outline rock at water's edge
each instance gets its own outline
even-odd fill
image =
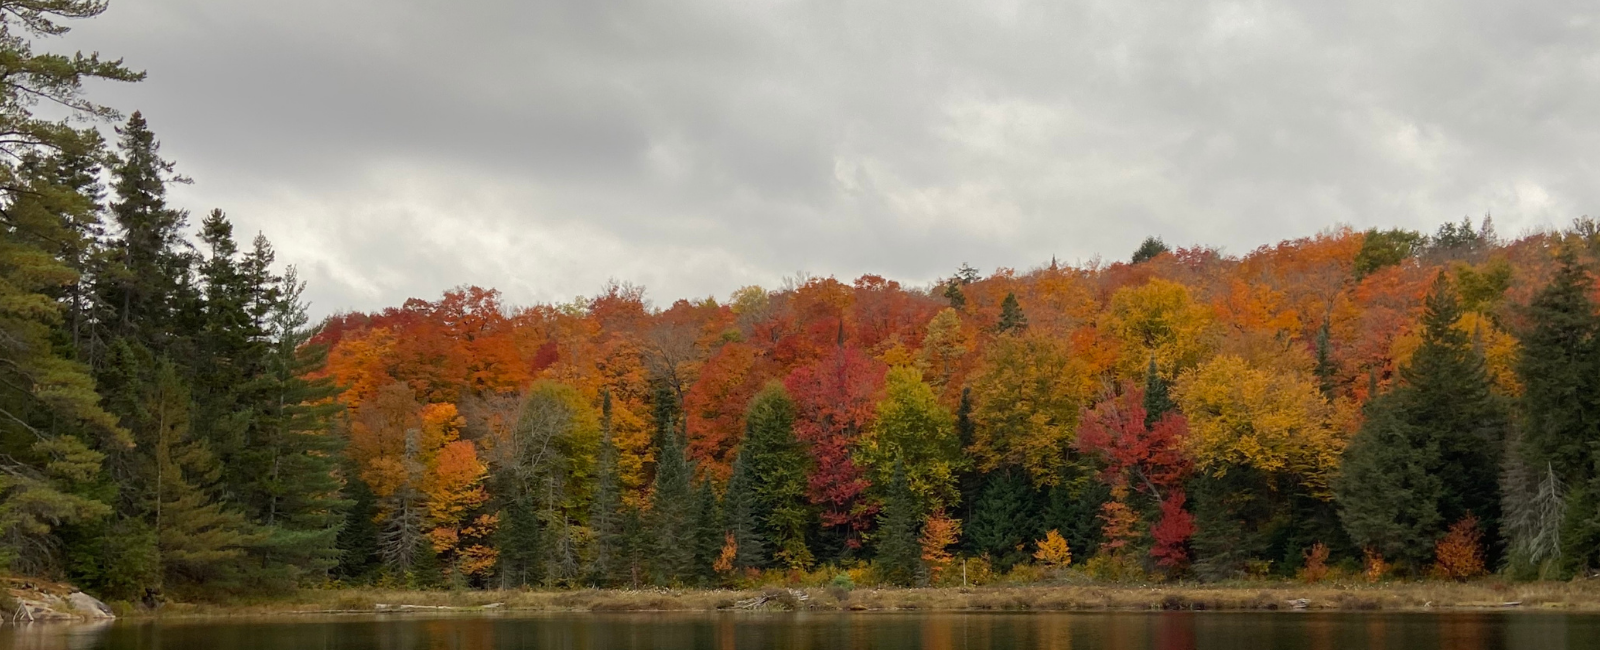
[[[117,617],[106,604],[91,596],[82,592],[73,592],[66,597],[67,603],[72,609],[90,619],[113,619]]]

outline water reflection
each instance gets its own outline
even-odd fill
[[[0,627],[0,650],[490,650],[532,648],[555,650],[1005,650],[1020,648],[1051,650],[1195,650],[1217,648],[1340,650],[1534,650],[1600,647],[1600,616],[1500,612],[1435,614],[1162,612],[1158,613],[764,614],[704,614],[576,615],[476,617],[360,617],[259,621],[134,621],[89,625],[31,624]]]

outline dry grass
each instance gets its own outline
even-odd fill
[[[853,611],[915,610],[930,611],[992,610],[997,611],[1191,610],[1289,610],[1299,598],[1314,610],[1430,610],[1504,608],[1600,611],[1600,581],[1521,583],[1486,580],[1466,583],[1440,582],[1339,583],[1249,582],[1214,584],[1088,585],[1053,585],[907,589],[862,589],[818,588],[799,590],[807,597],[802,601],[784,590],[750,591],[716,590],[612,590],[414,591],[363,589],[306,590],[287,598],[266,601],[200,605],[172,604],[161,609],[160,616],[265,616],[316,613],[369,613],[377,611],[424,611],[543,612],[706,611],[735,608],[741,600],[770,596],[761,608],[778,610]]]

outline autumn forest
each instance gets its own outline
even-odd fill
[[[184,181],[145,120],[82,100],[82,79],[139,80],[118,62],[39,54],[6,39],[5,157],[0,177],[0,560],[11,574],[57,578],[126,602],[214,598],[332,585],[444,588],[716,587],[773,584],[962,585],[1075,576],[1102,581],[1365,578],[1564,578],[1600,570],[1600,227],[1590,218],[1512,238],[1496,233],[1490,218],[1449,221],[1431,231],[1339,227],[1240,253],[1147,240],[1125,261],[978,270],[952,259],[950,276],[913,286],[871,274],[852,279],[803,276],[721,297],[663,300],[622,281],[566,303],[513,305],[491,288],[463,287],[379,311],[309,319],[300,281],[263,236],[243,241],[220,209],[196,217],[168,200],[170,185]],[[110,142],[99,130],[32,115],[37,96],[116,126]],[[10,26],[49,36],[60,7]]]

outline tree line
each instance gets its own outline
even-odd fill
[[[202,216],[191,233],[191,214],[167,203],[168,187],[185,181],[161,155],[159,143],[141,113],[126,118],[109,145],[96,127],[122,116],[83,97],[80,85],[90,78],[134,83],[144,75],[98,56],[35,53],[31,40],[65,33],[64,20],[93,17],[106,9],[94,0],[0,0],[0,65],[4,164],[0,163],[0,471],[0,560],[15,574],[69,578],[117,599],[157,599],[166,594],[230,593],[291,588],[336,567],[345,488],[335,470],[341,441],[331,432],[338,391],[329,380],[308,377],[323,364],[325,349],[306,344],[312,332],[294,271],[277,272],[273,248],[263,236],[242,243],[227,216],[217,209]],[[52,121],[33,114],[42,102],[70,114]]]
[[[116,600],[227,596],[332,584],[487,588],[746,584],[816,578],[907,584],[1039,578],[1065,568],[1103,579],[1350,575],[1568,577],[1599,568],[1600,315],[1596,306],[1600,230],[1592,219],[1507,241],[1485,220],[1445,224],[1432,233],[1337,228],[1237,255],[1147,239],[1127,261],[982,272],[967,266],[921,289],[868,274],[851,282],[811,276],[657,308],[637,286],[615,284],[572,302],[508,307],[495,291],[469,286],[373,313],[343,313],[312,326],[292,268],[282,271],[264,237],[243,245],[220,210],[192,220],[166,198],[179,176],[141,113],[123,117],[80,96],[83,79],[139,80],[119,62],[33,53],[28,38],[60,34],[60,20],[96,16],[105,5],[87,0],[0,0],[6,131],[0,186],[0,558],[12,573],[62,578]],[[117,126],[108,144],[97,129],[33,116],[41,99]]]

